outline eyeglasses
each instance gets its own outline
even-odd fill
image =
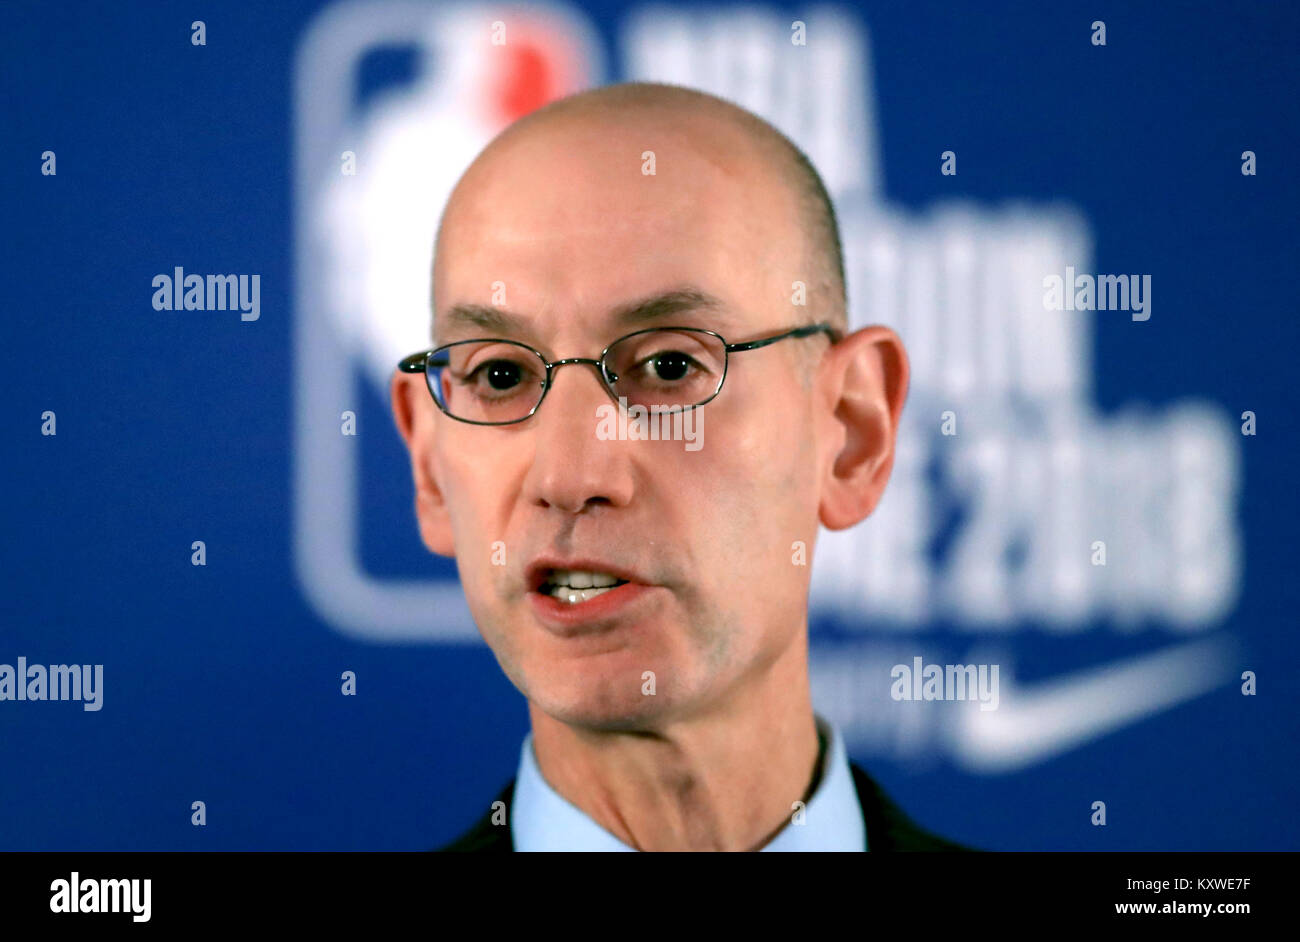
[[[834,344],[841,338],[838,331],[826,323],[800,326],[769,338],[741,343],[728,343],[715,331],[691,327],[659,327],[637,331],[615,340],[595,359],[577,357],[548,361],[540,351],[517,341],[490,338],[458,341],[408,356],[399,363],[400,372],[424,373],[429,390],[437,406],[451,418],[475,425],[506,425],[523,421],[535,413],[551,387],[556,369],[569,363],[595,366],[605,390],[621,406],[639,405],[651,412],[683,411],[703,405],[718,395],[726,377],[729,354],[762,348],[782,340],[826,333]]]

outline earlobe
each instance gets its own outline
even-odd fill
[[[909,365],[900,337],[887,327],[875,326],[856,331],[832,348],[827,364],[831,437],[828,442],[823,479],[823,492],[819,511],[822,524],[833,531],[850,527],[868,516],[878,504],[892,471],[898,427],[908,387]]]
[[[435,431],[434,411],[423,376],[397,372],[394,376],[390,391],[395,424],[408,450],[411,462],[415,494],[415,511],[422,540],[432,553],[449,557],[454,555],[454,542],[445,500],[433,473],[433,447]]]

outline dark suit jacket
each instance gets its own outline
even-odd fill
[[[906,815],[858,765],[849,762],[864,818],[869,852],[894,851],[971,851],[975,849],[954,843],[923,830],[909,819]],[[509,825],[492,825],[492,813],[490,809],[472,828],[454,842],[437,850],[449,852],[510,852],[514,849]],[[495,800],[504,801],[508,823],[514,786],[513,778]]]

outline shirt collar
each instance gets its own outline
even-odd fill
[[[511,808],[511,836],[516,851],[590,851],[603,852],[635,850],[597,824],[589,816],[558,794],[542,776],[533,751],[531,731],[523,741]],[[842,738],[834,725],[815,715],[818,731],[827,738],[827,765],[817,789],[805,807],[801,824],[788,823],[762,851],[867,851],[865,824]]]

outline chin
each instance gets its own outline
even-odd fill
[[[549,716],[570,726],[605,731],[624,731],[646,729],[656,726],[672,711],[673,701],[660,683],[654,695],[642,694],[640,680],[629,685],[620,677],[617,687],[609,680],[577,681],[561,689],[553,683],[535,685],[529,695],[530,701]]]

